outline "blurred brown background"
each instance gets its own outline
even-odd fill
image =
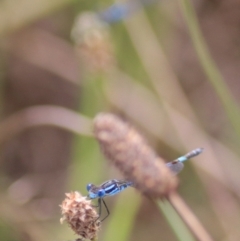
[[[68,227],[59,225],[60,211],[59,206],[66,191],[79,190],[86,196],[85,185],[89,182],[98,183],[121,175],[105,161],[89,131],[90,120],[86,120],[86,126],[77,119],[85,115],[91,118],[101,111],[115,112],[136,125],[160,155],[166,159],[171,160],[198,146],[205,147],[205,153],[195,161],[189,162],[180,176],[181,184],[179,192],[215,239],[225,241],[240,240],[240,226],[239,152],[240,128],[238,127],[239,111],[238,107],[240,88],[239,82],[240,9],[240,2],[236,0],[224,1],[213,0],[209,1],[192,1],[203,39],[198,40],[207,43],[207,51],[222,79],[215,78],[215,85],[209,79],[214,78],[214,70],[209,63],[210,73],[205,66],[192,36],[187,13],[191,16],[191,8],[184,12],[184,3],[187,7],[189,1],[146,1],[140,6],[133,2],[126,2],[131,9],[131,14],[119,21],[105,22],[96,14],[106,10],[113,2],[75,1],[54,1],[50,3],[37,0],[12,1],[2,0],[0,4],[0,50],[1,106],[0,140],[1,146],[0,179],[0,239],[6,241],[70,240],[76,238]],[[178,240],[163,217],[149,201],[143,197],[135,218],[126,240]],[[105,240],[113,238],[103,226],[99,239]],[[121,213],[121,218],[113,213],[111,220],[117,219],[122,222],[127,218],[127,209]],[[116,204],[117,196],[107,202],[111,210],[125,204]],[[115,229],[116,241],[122,226],[110,228]],[[219,92],[217,87],[222,80],[226,87]],[[131,197],[128,190],[125,199]],[[108,226],[110,219],[104,225]]]

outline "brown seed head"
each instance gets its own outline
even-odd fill
[[[100,221],[95,219],[99,218],[98,217],[98,214],[91,204],[91,200],[87,200],[87,198],[82,196],[79,192],[73,192],[69,193],[66,193],[66,197],[63,201],[61,205],[60,205],[63,217],[60,220],[60,222],[66,221],[75,233],[86,239],[90,239],[91,240],[95,238],[100,228]]]
[[[143,193],[152,197],[164,197],[177,188],[178,180],[173,174],[165,165],[163,160],[155,154],[155,153],[146,143],[143,137],[132,127],[113,114],[105,114],[103,113],[96,116],[94,123],[94,133],[98,141],[103,152],[108,159],[113,162],[118,169],[123,173],[126,179],[134,182],[136,187]]]

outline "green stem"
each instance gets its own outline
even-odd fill
[[[165,201],[157,200],[159,201],[156,201],[157,206],[161,209],[161,211],[166,219],[169,225],[172,229],[179,241],[195,241],[195,239],[191,233],[182,220],[174,209],[170,204],[169,202],[165,200]]]
[[[240,129],[239,125],[240,121],[240,113],[239,108],[232,96],[232,95],[221,74],[219,70],[214,61],[210,55],[208,48],[201,31],[199,25],[196,14],[192,5],[189,0],[178,0],[182,12],[187,24],[192,41],[200,62],[206,75],[207,75],[208,79],[214,88],[220,100],[231,123],[234,128],[239,139],[240,139]]]

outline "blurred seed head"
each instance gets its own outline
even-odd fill
[[[75,43],[80,57],[88,70],[92,71],[107,70],[115,61],[113,54],[112,46],[110,38],[109,29],[107,24],[99,19],[95,13],[89,12],[85,12],[78,16],[73,27],[71,35]]]
[[[100,145],[101,149],[105,155],[124,175],[126,179],[135,183],[135,187],[145,194],[152,197],[162,197],[166,196],[177,188],[178,180],[173,174],[165,165],[164,161],[159,157],[156,154],[146,143],[143,137],[131,126],[112,114],[102,114],[97,115],[94,121],[94,134]]]
[[[63,201],[61,205],[60,205],[62,213],[62,217],[60,220],[60,222],[66,221],[75,233],[79,235],[83,238],[92,240],[95,239],[100,228],[100,221],[96,219],[98,218],[98,214],[91,204],[91,200],[88,200],[87,197],[82,196],[79,192],[72,192],[70,193],[66,193],[66,197]]]

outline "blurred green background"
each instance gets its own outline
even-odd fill
[[[0,90],[1,106],[0,141],[1,145],[0,166],[0,241],[22,241],[73,240],[78,238],[66,224],[61,225],[59,221],[61,215],[59,206],[64,198],[66,192],[77,190],[86,195],[86,183],[98,184],[112,178],[122,178],[121,174],[104,158],[91,132],[92,119],[98,112],[112,112],[131,122],[145,137],[158,154],[168,161],[172,160],[197,147],[204,147],[204,153],[187,163],[179,176],[180,182],[179,193],[214,239],[220,241],[240,241],[240,162],[239,158],[240,126],[239,98],[240,94],[240,2],[236,0],[222,1],[193,0],[163,1],[144,0],[144,2],[131,1],[118,3],[117,7],[126,6],[127,12],[116,12],[109,12],[109,7],[115,2],[90,0],[71,1],[67,0],[50,1],[38,0],[0,0]],[[129,189],[118,195],[106,200],[112,215],[103,223],[98,240],[111,241],[143,240],[154,241],[194,240],[185,233],[174,213],[167,211],[163,214],[153,203],[133,189]]]

